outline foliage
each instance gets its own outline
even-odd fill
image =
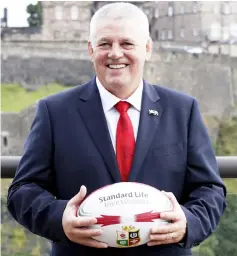
[[[216,155],[219,156],[226,156],[237,155],[237,117],[233,117],[232,119],[220,122],[219,128],[219,132],[216,145]]]
[[[225,178],[227,179],[223,179],[225,184],[227,188],[227,190],[229,194],[233,193],[236,194],[237,197],[237,178],[230,178],[232,179]]]
[[[28,91],[24,88],[16,84],[2,84],[1,89],[2,96],[1,107],[2,112],[19,112],[21,111],[27,107],[33,104],[40,99],[47,96],[64,90],[69,88],[70,87],[65,87],[61,85],[55,84],[49,84],[45,86],[43,86],[37,90],[33,91]]]
[[[45,256],[50,254],[50,245],[48,241],[36,235],[32,235],[32,233],[18,224],[16,222],[11,216],[8,212],[6,206],[6,200],[7,188],[9,187],[11,180],[6,180],[2,181],[2,185],[3,184],[1,200],[1,231],[1,256],[8,256],[10,255],[15,256]]]
[[[228,194],[227,199],[227,207],[218,227],[216,232],[214,233],[206,240],[196,249],[199,253],[200,256],[213,256],[234,255],[237,251],[236,237],[237,223],[237,185],[237,178],[233,179],[224,179],[225,184],[227,187]],[[233,117],[232,119],[228,120],[223,120],[219,122],[219,132],[218,137],[214,146],[217,155],[224,156],[228,156],[237,155],[237,117]]]
[[[216,142],[214,146],[216,155],[219,156],[237,156],[237,117],[233,117],[232,119],[228,120],[224,120],[219,122],[219,133]],[[228,192],[229,193],[236,193],[237,195],[237,178],[233,179],[224,179],[225,185],[227,186]]]
[[[235,255],[237,251],[236,237],[237,223],[237,195],[231,194],[232,195],[228,195],[227,202],[228,206],[226,209],[225,213],[224,218],[222,218],[219,226],[216,235],[218,242],[218,246],[214,248],[215,254],[216,256],[231,255]]]
[[[29,15],[30,15],[27,20],[30,27],[40,27],[42,24],[42,9],[40,1],[38,1],[35,5],[31,4],[27,6],[26,10]]]
[[[225,211],[224,215],[221,219],[220,223],[215,233],[214,233],[206,240],[196,249],[198,251],[200,256],[215,256],[234,255],[237,251],[236,237],[237,223],[237,195],[235,194],[228,194],[227,199],[227,204],[228,206]]]

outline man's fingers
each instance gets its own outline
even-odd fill
[[[179,238],[180,234],[177,232],[170,232],[172,233],[157,234],[158,233],[154,234],[152,234],[151,233],[150,238],[153,242],[154,240],[157,241],[173,240],[173,241],[177,238]]]
[[[74,230],[73,228],[73,232],[72,230],[74,236],[79,237],[86,238],[90,238],[102,235],[103,231],[99,229],[91,229],[75,228]]]
[[[69,204],[74,205],[79,205],[86,195],[87,191],[86,187],[83,185],[82,185],[79,192],[72,198],[71,199],[69,202]]]
[[[185,234],[186,230],[186,218],[184,213],[181,207],[173,194],[174,193],[162,191],[162,193],[166,195],[170,200],[173,206],[173,211],[162,212],[160,213],[160,217],[162,220],[166,220],[171,222],[170,224],[158,226],[151,229],[150,239],[152,239],[148,242],[148,246],[151,246],[163,244],[177,243],[177,242],[181,241]]]
[[[92,217],[75,217],[72,221],[72,226],[76,228],[83,227],[85,227],[93,225],[97,223],[97,219]]]
[[[175,224],[163,225],[159,227],[155,227],[151,229],[151,234],[165,234],[175,232],[183,228],[183,225],[180,223],[173,223]]]
[[[100,248],[107,248],[108,246],[107,244],[94,240],[96,239],[89,238],[85,238],[87,239],[81,239],[77,242],[80,244],[91,247]]]
[[[164,220],[173,221],[173,222],[177,221],[181,219],[181,217],[179,213],[180,212],[175,212],[171,211],[173,212],[161,212],[160,214],[160,218]]]

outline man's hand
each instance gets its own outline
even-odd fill
[[[163,212],[160,214],[160,218],[169,221],[173,222],[169,224],[165,224],[159,227],[154,228],[153,227],[151,231],[150,238],[151,239],[148,243],[148,246],[151,246],[163,244],[177,243],[181,241],[184,237],[186,232],[186,228],[187,222],[186,217],[181,207],[177,201],[173,193],[167,192],[163,192],[171,201],[173,205],[173,211],[169,212]]]
[[[102,230],[98,229],[88,229],[87,227],[96,223],[97,222],[96,218],[90,217],[81,217],[77,216],[77,213],[78,207],[86,195],[87,191],[85,186],[81,186],[79,193],[76,195],[68,202],[63,214],[62,220],[62,224],[65,234],[72,242],[79,243],[79,244],[91,247],[102,248],[107,248],[108,246],[107,244],[97,241],[91,237],[97,237],[98,236],[102,234]]]

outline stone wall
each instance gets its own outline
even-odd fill
[[[2,126],[1,129],[1,148],[2,150],[1,155],[22,155],[23,151],[24,145],[25,140],[29,133],[31,126],[32,123],[35,116],[36,104],[33,104],[21,112],[19,113],[1,113]]]
[[[195,96],[200,102],[201,109],[204,114],[216,115],[221,116],[226,109],[237,104],[237,58],[232,57],[207,54],[194,55],[185,53],[162,52],[155,47],[151,61],[146,64],[145,69],[144,76],[149,82],[156,83],[176,89]],[[53,82],[56,82],[66,85],[75,85],[83,83],[89,80],[94,74],[93,66],[89,59],[85,44],[78,45],[74,42],[55,43],[49,42],[28,43],[24,42],[15,44],[7,42],[2,44],[2,70],[1,79],[2,83],[18,83],[33,90],[39,86]]]
[[[21,133],[21,128],[20,115],[17,113],[1,113],[1,155],[21,155],[23,143]]]
[[[199,100],[201,111],[204,114],[221,117],[227,109],[231,108],[237,104],[237,58],[229,58],[226,56],[219,57],[214,55],[206,55],[204,54],[195,56],[186,54],[156,53],[154,53],[151,61],[146,64],[145,74],[144,76],[148,81],[168,87],[191,95],[195,97]]]
[[[93,73],[93,69],[91,63],[87,60],[82,60],[58,59],[46,58],[48,59],[34,57],[23,59],[17,56],[11,56],[6,60],[2,60],[2,83],[18,83],[25,87],[33,90],[37,88],[41,85],[45,85],[54,82],[66,85],[75,85],[83,83],[91,77]]]
[[[17,43],[11,42],[6,42],[2,43],[2,71],[1,78],[2,83],[18,83],[22,85],[33,89],[41,85],[44,85],[53,82],[57,82],[66,85],[74,85],[83,83],[89,79],[93,74],[93,69],[88,57],[87,51],[84,44],[77,42],[69,43],[71,42],[64,42],[57,44],[50,42],[26,42],[22,41]]]

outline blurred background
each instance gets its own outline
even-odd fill
[[[35,109],[38,99],[86,82],[95,74],[87,52],[87,43],[89,23],[94,12],[103,5],[114,1],[6,1],[2,0],[0,4],[1,34],[1,156],[22,156],[24,142],[29,132],[31,124],[35,114]],[[154,42],[154,46],[152,59],[145,66],[144,78],[150,82],[190,94],[198,99],[202,115],[214,147],[217,156],[237,156],[237,2],[233,1],[132,1],[146,13],[149,18],[151,36]],[[6,195],[11,179],[1,179],[1,227],[2,255],[21,256],[38,256],[49,255],[50,245],[47,240],[32,234],[16,223],[8,213],[6,207]],[[237,178],[233,179],[224,179],[228,189],[228,207],[216,232],[207,240],[198,247],[193,249],[193,255],[208,256],[232,256],[237,255],[236,233],[237,227]]]

